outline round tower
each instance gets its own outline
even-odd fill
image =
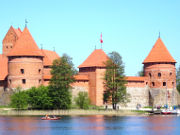
[[[172,104],[172,97],[174,96],[173,93],[176,89],[176,71],[175,64],[176,62],[171,55],[164,44],[160,38],[158,38],[158,39],[147,57],[146,58],[143,63],[144,65],[144,73],[147,78],[146,85],[148,85],[150,89],[151,95],[154,99],[157,98],[156,104],[163,105],[163,104],[167,104],[167,102],[171,102]]]
[[[8,54],[7,57],[8,55],[8,87],[14,89],[18,87],[21,87],[22,89],[26,89],[30,88],[34,86],[36,87],[41,85],[43,80],[42,76],[43,74],[43,56],[37,45],[33,39],[29,31],[26,26],[20,37],[16,42],[14,47],[13,48]]]

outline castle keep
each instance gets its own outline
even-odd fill
[[[47,86],[51,77],[50,71],[53,60],[59,58],[58,54],[56,52],[42,49],[39,48],[30,33],[26,26],[22,32],[20,28],[16,29],[11,26],[4,38],[2,44],[3,44],[2,53],[0,56],[0,101],[4,100],[3,99],[3,94],[7,91],[12,90],[20,86],[23,90],[30,88],[34,86],[37,87],[41,85]],[[178,104],[177,101],[178,94],[176,88],[176,70],[175,66],[176,62],[171,55],[164,44],[160,37],[158,38],[152,49],[148,55],[143,62],[144,66],[144,76],[140,77],[134,76],[126,76],[127,84],[127,91],[130,95],[130,102],[125,106],[130,107],[136,107],[138,103],[142,106],[157,105],[173,104]],[[105,63],[108,59],[107,54],[101,49],[97,49],[92,52],[82,64],[78,66],[79,72],[75,77],[76,81],[72,84],[72,93],[74,97],[81,91],[85,91],[88,92],[90,99],[92,104],[99,106],[104,105],[103,101],[104,85],[104,76],[106,69]]]

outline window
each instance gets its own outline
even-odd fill
[[[158,77],[161,77],[161,73],[158,73]]]
[[[155,84],[156,83],[152,82],[152,86],[155,86]]]
[[[149,75],[150,78],[152,76],[150,72]]]
[[[146,82],[146,85],[148,85],[148,82]]]
[[[5,47],[8,49],[8,46]]]
[[[26,79],[22,79],[22,83],[25,84],[26,84]]]
[[[11,84],[11,79],[9,79],[9,83]]]
[[[173,88],[174,86],[174,82],[172,82]]]
[[[38,73],[41,73],[41,69],[37,70],[40,72]]]
[[[166,82],[163,82],[163,86],[166,86]]]
[[[41,83],[41,79],[39,79],[39,83]]]
[[[21,73],[24,74],[24,69],[20,69]]]
[[[172,72],[170,72],[170,77],[172,74]]]

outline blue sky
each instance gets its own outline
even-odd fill
[[[39,47],[43,44],[43,49],[53,50],[53,46],[60,57],[64,53],[66,53],[72,57],[75,67],[81,64],[96,47],[97,49],[101,47],[99,42],[101,31],[103,36],[103,50],[107,53],[114,51],[119,52],[123,59],[125,66],[125,74],[129,76],[133,76],[137,74],[137,72],[141,70],[143,61],[150,51],[157,39],[160,31],[160,36],[173,57],[177,62],[176,66],[179,66],[180,58],[180,0],[152,0],[148,1],[142,0],[15,0],[5,0],[0,2],[0,39],[1,43],[11,25],[16,28],[20,27],[23,31],[25,24],[25,19],[28,19],[28,28]],[[0,46],[2,49],[2,42]]]

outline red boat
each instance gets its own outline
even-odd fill
[[[168,110],[163,110],[161,113],[165,115],[169,115],[173,113],[172,112]]]
[[[62,117],[42,117],[41,120],[58,120]]]

